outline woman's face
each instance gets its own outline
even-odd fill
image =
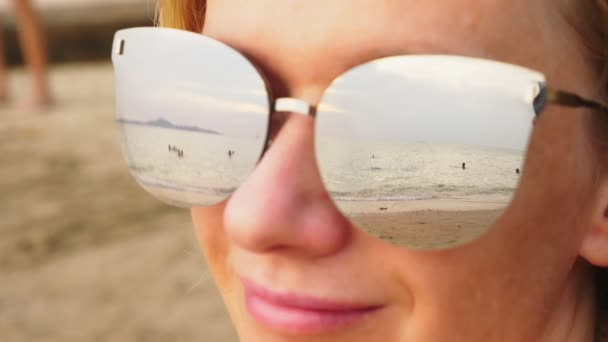
[[[315,163],[313,143],[314,118],[287,114],[273,121],[274,142],[254,172],[229,200],[217,206],[192,210],[198,238],[242,341],[537,341],[569,281],[595,206],[592,153],[585,134],[586,115],[580,110],[551,107],[535,123],[520,185],[512,203],[486,234],[469,244],[445,251],[412,251],[391,246],[358,230],[333,205],[324,188]],[[493,59],[522,65],[545,72],[549,85],[592,97],[593,75],[585,60],[579,38],[563,16],[567,9],[553,1],[510,0],[506,1],[439,0],[274,1],[208,0],[205,34],[231,45],[251,58],[268,78],[269,85],[276,97],[289,96],[317,104],[325,88],[339,75],[357,64],[388,55],[430,53],[455,54]],[[260,291],[285,295],[271,300],[320,309],[327,307],[327,315],[310,315],[304,310],[278,309],[245,293],[248,286],[255,295]]]

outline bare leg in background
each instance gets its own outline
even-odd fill
[[[32,95],[26,105],[33,108],[41,108],[51,104],[52,100],[47,77],[47,60],[46,43],[37,17],[29,0],[14,0],[13,3],[19,38],[25,62],[30,72],[33,83]],[[2,80],[2,71],[0,71],[0,83]]]
[[[2,28],[2,24],[0,21],[0,105],[8,100],[8,90],[7,71],[5,58],[4,53],[3,35]]]

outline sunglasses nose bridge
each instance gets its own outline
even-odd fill
[[[299,99],[295,98],[279,98],[275,100],[273,108],[273,112],[287,112],[309,116],[315,117],[316,112],[316,106],[315,106],[304,100]]]
[[[291,114],[299,115],[314,118],[316,111],[316,107],[308,102],[307,101],[295,98],[286,98],[277,98],[271,106],[272,109],[270,113],[268,134],[264,150],[264,154],[272,144],[274,139]]]

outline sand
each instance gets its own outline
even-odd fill
[[[236,335],[196,243],[188,211],[167,206],[151,197],[135,183],[121,157],[114,127],[112,69],[108,63],[55,66],[50,74],[58,104],[47,112],[23,112],[14,105],[0,107],[0,199],[0,341],[237,341]],[[480,234],[501,211],[503,200],[483,199],[483,201],[437,201],[350,203],[357,214],[353,219],[374,235],[388,241],[410,246],[432,248],[470,239]],[[27,80],[22,70],[11,71],[11,84],[18,102],[26,96]]]
[[[17,104],[27,96],[28,81],[21,69],[10,73],[11,88],[15,96],[12,105],[0,107],[0,289],[0,341],[237,341],[236,335],[195,241],[188,210],[170,208],[148,196],[131,178],[120,154],[113,122],[113,78],[111,65],[105,63],[57,66],[52,69],[51,78],[58,100],[57,106],[45,114],[19,110]]]

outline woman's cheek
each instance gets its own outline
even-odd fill
[[[225,283],[228,279],[229,275],[227,262],[229,249],[229,242],[223,228],[223,212],[224,204],[220,204],[212,207],[204,208],[195,208],[191,210],[191,213],[195,229],[195,233],[199,242],[201,248],[214,277],[218,283]]]

